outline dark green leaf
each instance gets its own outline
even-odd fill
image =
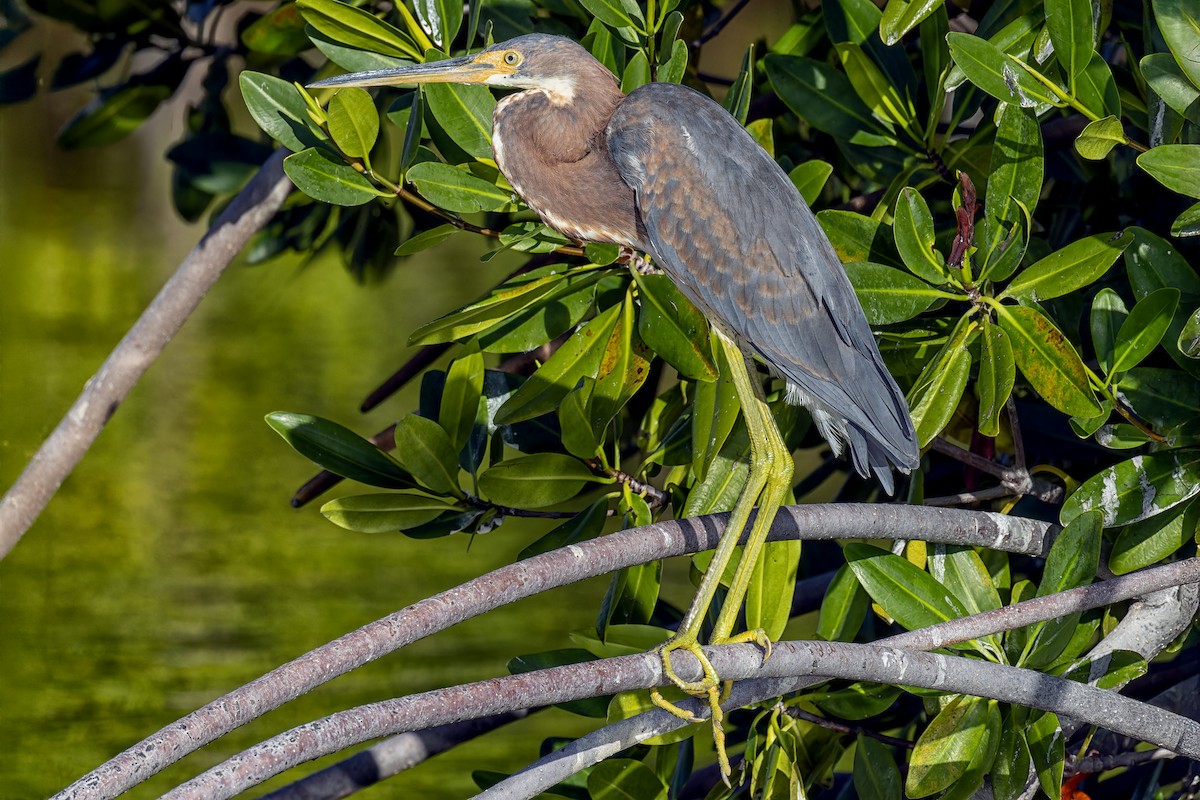
[[[562,434],[562,442],[565,449],[571,454],[583,459],[594,458],[600,450],[601,443],[592,425],[592,417],[589,408],[591,398],[596,382],[591,378],[584,378],[578,388],[568,394],[558,408],[558,417]]]
[[[910,100],[900,96],[899,91],[867,55],[859,45],[849,42],[840,42],[835,46],[853,88],[865,105],[880,119],[901,128],[907,128],[915,122],[915,111]]]
[[[78,111],[66,124],[57,136],[58,145],[68,150],[110,144],[123,138],[142,124],[172,93],[172,89],[166,85],[130,83],[112,92],[103,93]]]
[[[1089,63],[1085,70],[1079,77],[1076,88],[1077,100],[1096,117],[1113,116],[1118,118],[1122,117],[1122,106],[1120,94],[1111,70],[1107,62],[1099,52],[1093,52]]]
[[[837,571],[826,592],[821,605],[817,628],[817,635],[827,641],[852,641],[863,623],[869,604],[868,596],[848,566],[843,564]]]
[[[1157,428],[1166,431],[1196,419],[1200,419],[1200,379],[1179,370],[1171,369],[1136,367],[1121,376],[1119,386],[1123,398],[1137,414]]]
[[[1177,339],[1177,346],[1182,354],[1186,357],[1194,359],[1200,359],[1200,308],[1196,308],[1191,314],[1182,328]]]
[[[765,68],[772,87],[788,107],[802,119],[817,129],[830,134],[845,142],[861,131],[884,132],[872,115],[870,110],[858,97],[849,81],[844,74],[823,63],[804,58],[770,55],[765,58]]]
[[[811,206],[819,197],[821,192],[833,171],[833,166],[827,162],[816,160],[810,160],[795,167],[789,174],[789,178],[807,203]]]
[[[395,433],[396,444],[395,459],[423,485],[436,492],[462,497],[463,493],[458,484],[458,471],[457,450],[444,429],[434,421],[414,414],[410,414],[401,418],[396,426]]]
[[[857,738],[853,768],[853,782],[859,800],[902,800],[902,779],[895,760],[887,746],[872,738],[859,734]]]
[[[412,237],[398,247],[394,253],[395,256],[409,256],[435,246],[445,241],[461,230],[454,225],[447,223],[420,233]]]
[[[754,45],[750,44],[744,54],[739,72],[723,101],[723,107],[740,123],[744,125],[748,115],[753,88],[754,68],[755,64],[754,53]]]
[[[1090,122],[1078,136],[1075,142],[1076,151],[1085,159],[1094,160],[1101,160],[1107,157],[1110,152],[1116,145],[1124,143],[1126,139],[1121,121],[1115,116],[1110,115],[1101,119]]]
[[[635,316],[632,293],[627,291],[621,313],[612,331],[599,367],[596,381],[589,404],[591,427],[598,440],[609,423],[643,384],[649,376],[649,359],[653,356],[634,333]]]
[[[352,431],[329,420],[309,415],[279,412],[266,416],[267,423],[301,454],[328,471],[365,484],[392,489],[417,488],[415,481],[392,457]]]
[[[671,57],[657,69],[656,79],[661,82],[674,83],[681,83],[686,73],[689,51],[686,43],[682,40],[674,40],[671,49]]]
[[[296,4],[308,24],[321,33],[340,44],[399,58],[420,59],[421,53],[410,37],[398,29],[363,10],[334,0],[297,0]]]
[[[1147,673],[1148,666],[1144,658],[1138,653],[1125,650],[1118,650],[1106,653],[1098,661],[1088,658],[1074,665],[1060,676],[1065,679],[1090,684],[1102,689],[1117,689]]]
[[[1093,300],[1089,325],[1092,338],[1092,343],[1099,365],[1106,374],[1110,372],[1119,331],[1128,315],[1124,302],[1114,290],[1106,287],[1099,292]]]
[[[414,0],[413,6],[425,32],[430,36],[435,45],[448,51],[462,23],[463,17],[463,4],[454,0]]]
[[[986,744],[987,735],[988,701],[981,698],[959,695],[947,703],[921,734],[913,750],[905,787],[907,795],[914,798],[924,797],[946,789],[963,776],[976,752]]]
[[[368,156],[378,136],[379,130],[379,118],[370,94],[364,89],[356,87],[348,87],[337,92],[330,102],[328,108],[328,123],[330,135],[345,155],[357,158],[364,158]]]
[[[406,179],[415,184],[424,197],[443,209],[463,213],[499,210],[511,202],[512,195],[489,182],[477,177],[464,168],[436,162],[423,162],[413,166],[407,171]]]
[[[442,83],[426,84],[422,90],[430,111],[437,123],[453,140],[456,145],[476,159],[492,157],[491,140],[492,117],[496,103],[495,99],[486,86]]]
[[[479,487],[491,502],[505,506],[528,509],[533,509],[562,503],[578,494],[585,484],[596,479],[591,470],[576,458],[556,453],[540,453],[501,462],[493,466],[480,476]]]
[[[842,719],[855,720],[865,719],[882,713],[892,706],[901,693],[899,687],[869,683],[855,683],[845,688],[822,695],[813,696],[813,702],[823,710]]]
[[[0,105],[14,104],[25,100],[33,96],[37,90],[37,72],[41,57],[38,53],[17,66],[0,72]]]
[[[924,199],[914,188],[904,188],[897,200],[893,227],[897,249],[910,271],[918,277],[935,285],[948,283],[945,259],[934,247],[935,234],[932,216]]]
[[[881,225],[879,221],[855,212],[827,209],[816,214],[819,223],[833,246],[840,260],[845,264],[870,261],[887,263],[894,266],[901,266],[902,262],[894,251],[893,239],[886,226]]]
[[[1173,319],[1180,295],[1179,290],[1174,288],[1162,288],[1148,295],[1136,304],[1122,324],[1116,339],[1111,373],[1118,373],[1130,369],[1148,357],[1162,339]]]
[[[1127,526],[1121,532],[1113,546],[1107,565],[1114,574],[1121,575],[1155,564],[1169,557],[1185,545],[1194,540],[1200,520],[1200,503],[1192,502],[1178,505],[1166,512]]]
[[[1200,124],[1200,105],[1195,104],[1200,98],[1200,89],[1186,77],[1173,57],[1168,53],[1158,53],[1145,56],[1140,63],[1142,75],[1151,90],[1156,94],[1173,110],[1195,124]]]
[[[889,0],[884,10],[879,30],[884,43],[888,45],[897,44],[903,37],[943,4],[945,0]]]
[[[427,324],[416,330],[409,338],[409,345],[421,345],[454,341],[489,329],[559,289],[559,285],[565,277],[561,274],[551,274],[533,280],[510,282],[501,286],[486,298]]]
[[[650,82],[652,78],[649,61],[644,50],[638,50],[630,59],[622,76],[620,87],[622,92],[628,93],[641,86]]]
[[[1139,455],[1103,470],[1086,481],[1065,503],[1060,513],[1062,523],[1067,524],[1083,513],[1095,509],[1102,512],[1104,527],[1128,524],[1155,516],[1196,495],[1200,490],[1200,449],[1182,449],[1175,451]]]
[[[1021,725],[1014,719],[1015,713],[1011,709],[1005,716],[1002,735],[991,778],[993,791],[996,800],[1015,800],[1024,790],[1029,772],[1031,758]]]
[[[319,51],[340,68],[349,72],[358,72],[407,66],[413,63],[413,56],[399,57],[370,51],[347,45],[309,26],[305,29],[308,36]]]
[[[938,290],[919,278],[888,266],[871,262],[845,263],[845,269],[869,322],[875,325],[889,324],[909,319],[924,311],[937,300],[949,296],[944,292]]]
[[[300,190],[317,200],[343,206],[355,206],[364,204],[377,197],[391,196],[375,188],[368,179],[341,160],[322,149],[310,148],[288,156],[284,161],[284,172]]]
[[[288,2],[278,7],[253,22],[241,32],[241,41],[249,50],[266,55],[288,57],[293,56],[311,47],[312,43],[305,34],[305,23],[295,4]]]
[[[1200,11],[1191,0],[1154,0],[1153,9],[1160,30],[1178,64],[1194,86],[1200,87],[1200,60],[1196,56],[1196,43],[1197,31],[1200,31]]]
[[[1048,555],[1036,597],[1043,597],[1091,583],[1095,576],[1100,554],[1102,519],[1099,511],[1089,511],[1074,516],[1056,538]]]
[[[321,514],[334,523],[349,530],[367,533],[384,533],[401,531],[428,523],[447,511],[452,511],[456,507],[441,499],[413,493],[381,493],[343,497],[324,504],[321,509]]]
[[[946,589],[931,576],[905,559],[870,545],[851,543],[844,548],[848,564],[864,588],[886,613],[907,629],[912,630],[966,616],[966,610]]]
[[[704,481],[708,468],[720,452],[737,421],[741,408],[728,363],[714,331],[710,336],[720,377],[715,381],[697,381],[692,388],[693,395],[691,421],[692,445],[692,469],[698,480]]]
[[[1044,103],[1060,105],[1061,101],[1027,72],[1021,64],[993,43],[966,33],[951,32],[946,36],[954,62],[970,81],[988,94],[1004,102],[1024,107],[1035,107]]]
[[[1138,165],[1166,187],[1176,192],[1195,198],[1200,198],[1200,145],[1190,144],[1163,144],[1137,156]]]
[[[666,275],[634,275],[639,291],[638,332],[643,341],[684,376],[698,380],[711,381],[717,379],[717,371],[713,361],[708,339],[708,323],[701,312],[684,296]]]
[[[588,271],[580,275],[568,275],[555,290],[527,308],[513,314],[480,334],[477,339],[483,351],[501,353],[527,352],[553,340],[576,326],[593,307],[596,283],[603,274],[598,271]]]
[[[972,361],[969,346],[978,332],[977,323],[962,317],[954,332],[934,358],[929,360],[908,394],[908,403],[920,445],[925,446],[946,426],[957,408],[968,380]]]
[[[1093,235],[1069,244],[1026,268],[1011,282],[999,298],[1009,297],[1039,301],[1061,296],[1094,282],[1107,272],[1117,258],[1134,240],[1133,234],[1129,231],[1118,234],[1105,233]]]
[[[1031,757],[1042,790],[1052,797],[1061,796],[1065,751],[1063,734],[1056,715],[1045,711],[1027,729],[1026,736]]]
[[[470,348],[454,361],[447,372],[445,385],[441,399],[438,419],[441,426],[447,433],[453,450],[457,451],[464,447],[474,425],[483,388],[484,368],[483,355],[475,348]]]
[[[979,401],[979,432],[985,436],[998,437],[1000,430],[1000,416],[1013,388],[1015,381],[1015,364],[1013,350],[1008,336],[1001,327],[985,319],[982,326],[982,337],[980,341],[980,363],[976,388]]]
[[[1093,52],[1093,13],[1091,0],[1046,0],[1045,11],[1048,31],[1054,47],[1055,57],[1066,73],[1068,87],[1072,94],[1076,93],[1076,81],[1090,62]]]
[[[1000,325],[1009,336],[1016,364],[1036,391],[1053,406],[1069,416],[1092,417],[1099,413],[1100,407],[1090,386],[1085,368],[1076,351],[1053,323],[1034,308],[1003,306],[996,306]]]
[[[598,658],[607,658],[645,653],[665,641],[673,632],[660,627],[640,624],[611,625],[606,632],[606,636],[602,641],[593,628],[570,632],[569,638]]]
[[[581,4],[595,17],[615,29],[632,28],[645,34],[645,20],[637,3],[633,0],[580,0]]]
[[[585,650],[577,648],[565,648],[560,649],[516,656],[508,662],[507,667],[510,674],[521,674],[559,666],[584,663],[594,660],[592,654]],[[588,717],[603,719],[607,713],[610,696],[602,696],[559,704],[559,708]]]

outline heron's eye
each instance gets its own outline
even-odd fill
[[[521,61],[521,55],[515,51],[507,51],[503,57],[504,63],[509,66],[517,66]]]

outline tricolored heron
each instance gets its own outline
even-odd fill
[[[769,642],[760,631],[733,636],[733,628],[768,530],[790,486],[794,462],[773,420],[751,360],[755,355],[786,380],[788,399],[806,406],[835,454],[847,450],[859,474],[875,474],[888,493],[893,491],[892,465],[906,473],[918,464],[918,445],[905,400],[884,365],[861,308],[834,251],[811,211],[780,167],[723,108],[704,95],[681,85],[654,82],[623,95],[613,75],[581,46],[563,37],[531,33],[490,47],[477,54],[430,63],[346,75],[312,84],[318,87],[404,85],[438,82],[472,83],[521,90],[500,100],[494,111],[492,143],[497,164],[514,189],[547,225],[578,241],[616,244],[647,253],[714,325],[730,368],[750,438],[750,476],[730,515],[726,531],[677,634],[662,647],[664,670],[684,690],[709,699],[723,770],[729,771],[720,742],[719,678],[698,647],[702,622],[756,503],[759,507],[730,589],[712,632],[711,643],[758,640],[769,655]],[[705,680],[688,683],[674,674],[669,655],[678,648],[692,652],[704,668]],[[686,718],[691,716],[657,696],[655,701]]]

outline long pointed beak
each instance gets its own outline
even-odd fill
[[[477,56],[464,56],[455,58],[400,67],[346,74],[308,84],[310,88],[341,87],[360,87],[406,85],[440,82],[445,83],[484,83],[486,79],[500,72],[494,64],[477,60]]]

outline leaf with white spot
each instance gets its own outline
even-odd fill
[[[1200,493],[1200,449],[1191,448],[1168,452],[1136,456],[1100,472],[1085,482],[1066,502],[1060,514],[1060,522],[1065,525],[1085,511],[1098,508],[1104,514],[1103,525],[1109,527],[1136,522],[1166,511]]]

